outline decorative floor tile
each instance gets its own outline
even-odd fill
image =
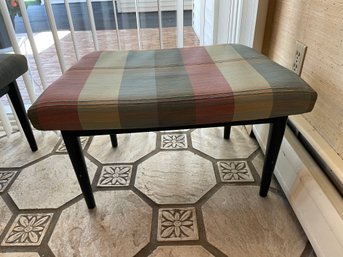
[[[157,237],[158,241],[180,241],[197,240],[199,239],[198,232],[195,208],[191,207],[192,208],[165,208],[159,209],[158,220],[158,230]]]
[[[197,201],[216,184],[215,174],[212,162],[204,158],[189,151],[161,151],[138,165],[135,183],[135,187],[158,204],[171,204],[194,203]]]
[[[187,140],[187,135],[185,134],[162,134],[161,137],[161,149],[185,149],[188,147]]]
[[[101,174],[98,182],[98,186],[101,187],[109,187],[124,186],[128,186],[130,182],[132,171],[132,166],[130,165],[107,165],[102,168]]]
[[[0,171],[0,193],[4,191],[8,185],[13,179],[15,176],[17,172],[15,171]]]
[[[245,161],[218,161],[217,164],[222,182],[253,182],[254,180],[247,162]]]
[[[11,227],[9,231],[1,244],[3,246],[39,246],[41,243],[50,223],[53,214],[47,213],[49,214],[22,214],[18,215]]]
[[[56,152],[65,153],[67,152],[65,144],[63,140],[62,141],[58,147],[56,151]],[[86,145],[89,139],[89,137],[80,137],[80,143],[83,150]]]

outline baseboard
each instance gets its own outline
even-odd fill
[[[290,130],[287,127],[280,151],[275,171],[275,175],[290,203],[299,221],[302,226],[318,257],[341,257],[343,252],[343,199],[325,175],[313,160]],[[254,125],[253,131],[263,151],[266,147],[266,141],[268,134],[268,125]]]

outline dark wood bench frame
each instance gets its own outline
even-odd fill
[[[96,207],[95,201],[82,150],[79,137],[84,136],[105,135],[109,134],[113,148],[118,146],[116,134],[127,133],[144,132],[170,130],[173,129],[188,129],[224,126],[224,138],[228,139],[230,136],[230,130],[231,126],[238,125],[261,124],[266,123],[270,124],[268,139],[265,155],[264,163],[259,193],[261,197],[266,197],[268,192],[273,173],[282,141],[288,117],[281,117],[266,119],[233,122],[220,124],[208,124],[200,126],[188,126],[178,127],[174,126],[166,127],[162,127],[138,129],[99,130],[62,131],[61,132],[67,150],[75,172],[79,183],[88,208],[92,209]]]

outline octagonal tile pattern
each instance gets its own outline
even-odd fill
[[[49,242],[49,246],[54,253],[56,257],[73,256],[93,257],[94,256],[112,256],[129,257],[133,256],[140,250],[149,243],[152,214],[152,208],[147,205],[144,201],[130,191],[112,191],[110,192],[99,192],[95,193],[95,197],[98,207],[92,211],[88,211],[84,202],[80,201],[63,211]]]
[[[135,186],[147,196],[157,203],[160,204],[171,204],[194,203],[198,200],[216,184],[216,180],[212,163],[200,156],[188,151],[164,151],[158,153],[142,163],[138,165],[136,181]]]
[[[110,139],[108,135],[102,136],[95,136],[89,148],[88,152],[95,158],[102,163],[126,162],[127,163],[133,162],[141,158],[151,152],[156,148],[156,133],[150,132],[152,133],[143,133],[121,134],[117,135],[118,147],[114,148],[112,147]]]
[[[254,139],[250,138],[243,127],[232,127],[231,140],[223,140],[223,128],[156,132],[148,133],[118,135],[118,148],[112,148],[109,136],[101,136],[84,138],[84,150],[97,205],[96,209],[88,210],[83,198],[68,156],[65,152],[59,138],[52,132],[40,144],[40,150],[47,149],[38,157],[30,151],[25,152],[23,157],[12,157],[23,153],[23,148],[27,147],[24,138],[1,138],[0,151],[9,151],[7,140],[15,143],[13,147],[10,166],[0,167],[2,189],[0,193],[0,256],[27,256],[31,257],[44,256],[124,256],[154,257],[167,256],[175,257],[192,256],[208,257],[243,256],[255,255],[270,256],[281,256],[314,257],[309,244],[296,220],[292,216],[290,206],[286,204],[281,190],[272,190],[264,200],[258,196],[258,187],[263,161],[263,156]],[[30,232],[29,219],[39,228],[39,235],[42,240],[37,240],[21,237],[25,247],[16,238],[17,227],[22,226]],[[42,231],[40,220],[45,215],[50,215],[49,222]],[[35,132],[36,136],[40,137],[40,132]],[[278,187],[277,182],[271,186]]]
[[[149,257],[188,257],[192,256],[201,257],[215,257],[202,247],[200,246],[179,246],[175,247],[171,246],[161,246],[156,249]]]
[[[5,227],[10,219],[12,215],[12,213],[9,208],[8,208],[6,204],[0,196],[0,237],[3,232]]]
[[[215,158],[220,159],[226,159],[247,158],[255,151],[259,148],[259,147],[256,141],[248,136],[246,131],[243,126],[233,126],[231,129],[231,136],[229,140],[224,140],[223,137],[224,131],[223,127],[211,128],[198,129],[194,130],[191,134],[193,147],[198,150]]]
[[[81,194],[81,191],[75,174],[70,161],[68,155],[55,155],[47,158],[24,169],[22,171],[9,190],[9,194],[20,209],[34,209],[57,208]],[[90,179],[93,179],[97,166],[86,158],[86,164],[88,168]]]
[[[210,243],[217,247],[228,256],[275,256],[286,257],[301,256],[306,244],[306,236],[299,228],[299,224],[293,220],[294,218],[289,210],[289,206],[282,197],[271,192],[269,193],[267,198],[262,198],[258,196],[258,187],[244,186],[239,187],[223,187],[213,195],[211,199],[202,207],[207,238]]]
[[[22,137],[19,132],[13,133],[9,138],[5,137],[0,139],[0,149],[1,163],[1,167],[20,167],[36,160],[52,152],[58,141],[59,137],[53,132],[46,132],[34,131],[34,135],[38,146],[38,150],[36,152],[32,152],[27,141],[25,137]]]

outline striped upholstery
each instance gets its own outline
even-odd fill
[[[94,52],[84,57],[44,92],[29,110],[29,116],[35,128],[43,130],[80,130],[154,128],[164,127],[208,125],[234,121],[254,120],[298,114],[311,111],[318,95],[297,75],[275,63],[250,48],[240,45],[218,45],[214,46],[163,50]]]

